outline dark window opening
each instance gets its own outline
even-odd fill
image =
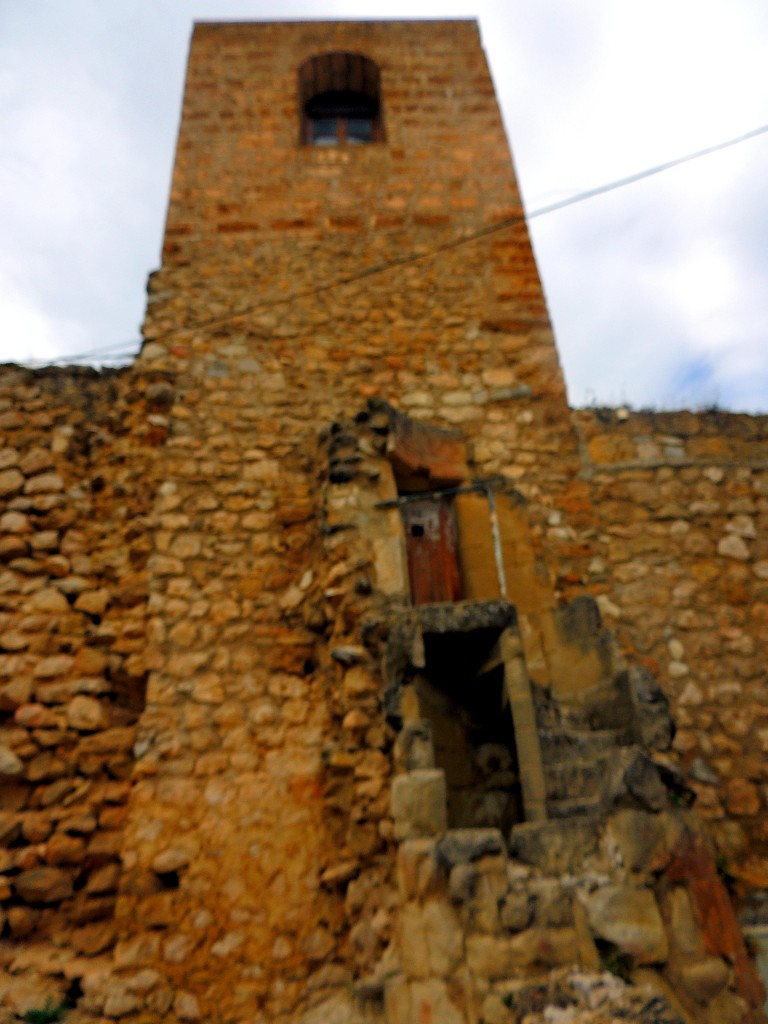
[[[435,766],[445,771],[447,790],[448,828],[499,828],[506,836],[511,827],[524,819],[518,760],[511,712],[506,695],[503,663],[496,657],[498,634],[496,629],[477,629],[465,632],[424,634],[425,668],[414,680],[421,714],[431,722]]]
[[[307,141],[314,145],[322,146],[337,145],[357,145],[373,142],[376,134],[377,104],[364,95],[348,92],[328,92],[312,98],[305,106],[306,129]]]
[[[378,67],[371,60],[359,54],[338,52],[312,57],[302,65],[299,74],[300,96],[302,115],[301,142],[317,146],[363,145],[382,140]]]

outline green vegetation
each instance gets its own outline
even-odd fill
[[[23,1020],[29,1024],[56,1024],[64,1019],[68,1007],[65,1001],[59,1003],[55,1002],[51,997],[47,997],[43,1007],[27,1010],[23,1016]]]

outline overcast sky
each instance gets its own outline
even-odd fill
[[[478,16],[528,211],[768,124],[768,2],[764,0],[500,0],[388,1],[386,5],[244,0],[0,0],[0,360],[43,361],[110,347],[115,354],[137,350],[147,274],[157,266],[192,20]],[[768,411],[768,134],[603,196],[531,221],[533,239],[573,403],[673,407],[719,406],[736,410]]]

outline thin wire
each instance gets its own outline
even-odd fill
[[[121,349],[107,355],[101,355],[101,350],[97,350],[92,353],[87,353],[76,355],[64,355],[49,359],[32,359],[25,361],[23,365],[32,367],[65,364],[71,364],[92,361],[101,365],[105,365],[133,358],[136,354],[136,348],[141,342],[136,340],[130,348],[126,348],[124,343]]]
[[[734,138],[705,148],[678,158],[666,162],[595,188],[575,195],[540,208],[528,214],[529,220],[561,209],[634,183],[680,165],[728,148],[768,132],[768,123]]]
[[[665,171],[768,133],[768,123],[737,137],[682,156],[571,196],[528,212],[511,216],[464,235],[459,236],[421,253],[409,253],[344,277],[337,278],[319,286],[294,292],[270,302],[257,303],[223,315],[173,329],[155,337],[150,341],[160,341],[182,334],[222,324],[253,313],[272,309],[386,272],[391,269],[417,263],[520,224],[627,186]],[[141,346],[142,338],[134,342],[125,342],[73,356],[63,356],[49,362],[53,364],[90,359],[124,345]],[[129,352],[121,351],[106,358],[115,359],[131,356],[136,349],[132,348]]]
[[[103,354],[107,358],[118,357],[124,353],[127,346],[138,343],[134,341],[124,341],[122,342],[116,342],[109,345],[93,349],[83,353],[68,355],[59,357],[63,359],[76,360],[92,358]],[[117,353],[111,357],[110,353]]]

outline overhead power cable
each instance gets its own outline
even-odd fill
[[[411,252],[346,276],[333,279],[321,285],[296,291],[277,299],[247,306],[235,311],[168,331],[151,339],[159,342],[178,335],[219,325],[252,313],[263,312],[398,268],[420,262],[497,233],[515,225],[549,214],[630,185],[668,170],[768,133],[768,123],[738,136],[573,195],[523,214],[516,214],[469,233],[458,236],[420,253]],[[131,356],[142,340],[109,346],[74,356],[65,356],[49,361],[48,365],[92,359],[98,360],[98,355],[105,354],[104,362]],[[114,352],[119,349],[119,353],[107,357],[106,352]],[[125,351],[127,345],[134,346],[129,352]]]
[[[529,220],[587,200],[629,185],[681,165],[733,146],[768,132],[768,123],[734,138],[685,155],[592,189],[580,193],[537,209],[528,214]]]

